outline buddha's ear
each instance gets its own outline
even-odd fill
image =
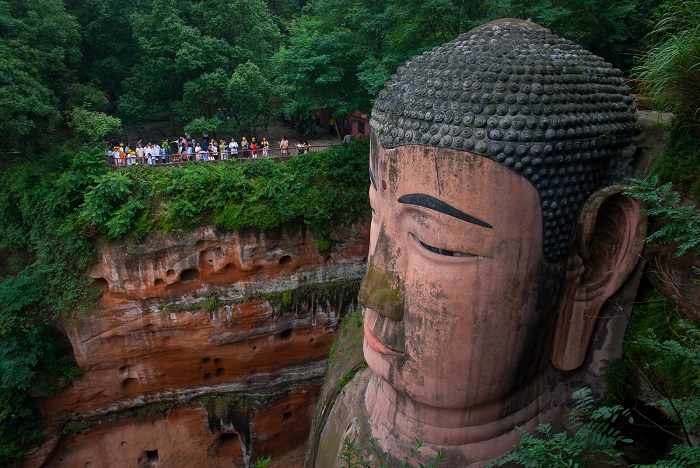
[[[599,190],[589,197],[580,214],[573,248],[568,260],[564,291],[560,298],[552,359],[555,367],[562,370],[574,370],[583,364],[599,312],[605,301],[619,289],[630,275],[639,261],[646,235],[646,218],[639,212],[641,208],[640,202],[620,193],[620,186],[612,186]]]

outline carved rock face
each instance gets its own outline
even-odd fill
[[[387,150],[374,141],[372,146],[370,198],[373,210],[368,271],[359,295],[364,308],[365,326],[364,354],[381,390],[367,402],[370,412],[383,415],[379,419],[415,421],[402,426],[410,434],[436,444],[455,445],[484,440],[498,435],[498,429],[487,425],[526,408],[513,423],[521,425],[543,409],[541,404],[530,405],[545,392],[538,378],[548,361],[555,301],[561,286],[561,269],[543,259],[539,197],[534,187],[524,178],[493,161],[466,152],[413,145]]]

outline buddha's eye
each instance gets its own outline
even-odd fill
[[[419,239],[412,233],[411,234],[412,238],[422,246],[425,249],[436,254],[445,256],[456,257],[475,257],[476,255],[464,253],[457,252],[449,250],[438,248],[425,243]]]
[[[373,208],[371,208],[372,212],[372,213],[374,216],[378,216],[378,212]]]

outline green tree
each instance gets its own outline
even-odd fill
[[[648,30],[646,19],[650,11],[660,0],[625,0],[621,2],[571,0],[567,2],[556,2],[552,0],[478,0],[474,1],[458,0],[361,0],[349,3],[338,0],[317,0],[305,8],[302,15],[289,25],[289,41],[276,55],[279,79],[289,97],[286,109],[289,114],[311,115],[316,109],[327,108],[334,115],[356,110],[369,112],[374,98],[394,70],[410,57],[450,40],[480,24],[502,17],[530,18],[564,37],[570,38],[623,68],[628,68],[632,58],[631,51],[638,50],[640,40]]]
[[[389,75],[388,68],[383,65],[384,42],[391,22],[385,2],[371,0],[349,3],[336,0],[320,0],[306,7],[303,16],[294,21],[289,27],[290,35],[289,44],[276,54],[279,81],[288,97],[285,109],[287,113],[311,116],[316,109],[329,108],[333,116],[356,110],[368,112],[371,106],[372,98]]]
[[[126,77],[122,82],[123,90],[119,103],[119,110],[126,119],[141,119],[150,118],[164,111],[169,111],[172,119],[174,107],[181,98],[187,73],[192,71],[192,66],[188,61],[186,55],[192,50],[200,35],[197,29],[187,24],[176,0],[155,0],[149,9],[130,12],[129,21],[137,45],[131,67],[124,70]]]
[[[238,66],[229,81],[226,90],[226,98],[234,112],[236,119],[248,128],[252,127],[255,135],[255,128],[260,118],[269,118],[274,110],[271,104],[274,99],[275,92],[274,87],[263,74],[260,69],[255,63],[249,62]]]
[[[624,0],[616,2],[601,0],[571,0],[564,2],[552,0],[491,0],[489,6],[488,19],[506,17],[529,18],[561,36],[572,40],[624,70],[629,70],[632,66],[634,55],[642,49],[642,39],[650,31],[651,25],[649,19],[652,10],[660,4],[661,0]]]
[[[139,8],[140,0],[65,0],[67,9],[77,20],[80,25],[81,40],[79,46],[82,53],[82,61],[79,71],[79,78],[83,81],[88,81],[96,79],[101,83],[105,91],[113,100],[120,91],[122,81],[134,64],[134,52],[138,48],[132,33],[132,24],[128,19],[133,11]],[[105,109],[94,109],[101,111]]]
[[[280,38],[279,30],[271,19],[265,3],[260,0],[205,0],[193,3],[182,0],[156,0],[149,5],[133,10],[129,16],[137,51],[134,63],[127,71],[119,106],[125,117],[132,119],[148,118],[169,110],[172,121],[188,122],[203,118],[218,124],[227,120],[232,113],[225,100],[226,86],[231,75],[240,64],[253,60],[262,68],[269,69],[270,58],[278,46]]]
[[[79,38],[79,27],[75,18],[66,12],[62,0],[0,0],[0,131],[3,135],[3,144],[15,145],[21,138],[40,132],[51,132],[59,122],[67,90],[74,79],[74,70],[80,59],[80,53],[77,47]]]
[[[109,134],[119,133],[121,129],[121,120],[116,117],[110,116],[102,112],[93,111],[81,108],[74,108],[69,114],[69,124],[74,130],[78,136],[84,137],[93,142],[99,141]]]

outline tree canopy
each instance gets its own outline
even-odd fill
[[[562,3],[551,0],[360,0],[348,3],[337,0],[200,0],[0,0],[0,128],[6,136],[5,144],[11,146],[28,135],[48,132],[65,123],[92,132],[113,127],[104,114],[108,109],[125,121],[140,121],[169,113],[173,129],[190,124],[213,126],[212,130],[233,131],[236,126],[247,128],[277,111],[308,116],[325,107],[334,115],[355,111],[368,112],[379,90],[396,68],[408,58],[449,40],[486,21],[502,17],[529,18],[585,46],[624,69],[629,69],[633,54],[642,49],[641,40],[651,26],[649,15],[662,0],[623,0],[619,2],[568,0]],[[240,66],[254,63],[264,80],[266,108],[251,119],[251,105],[232,99],[229,83]]]
[[[13,142],[37,132],[51,132],[60,120],[61,102],[67,98],[68,85],[72,82],[76,66],[80,59],[78,44],[80,36],[78,23],[74,17],[67,13],[62,0],[1,0],[0,5],[0,131],[5,137],[5,142]]]

